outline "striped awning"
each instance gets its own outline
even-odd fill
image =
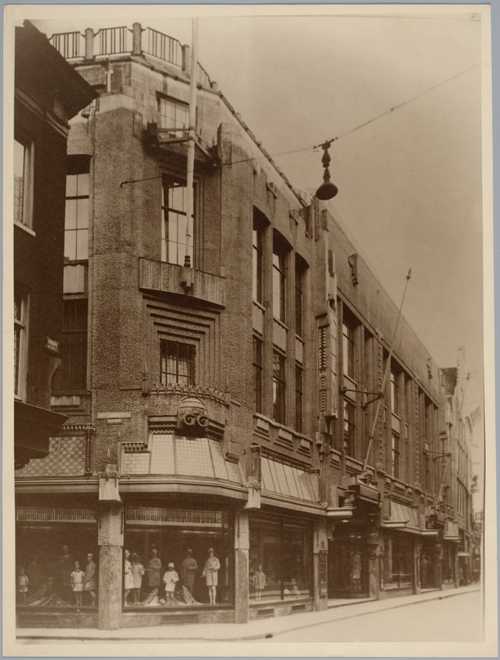
[[[262,483],[263,495],[266,491],[277,494],[285,498],[292,498],[316,504],[319,500],[319,480],[318,475],[307,472],[299,468],[284,464],[262,456],[261,462],[262,474]]]

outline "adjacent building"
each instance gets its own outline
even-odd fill
[[[27,22],[15,32],[15,90],[13,159],[14,289],[14,369],[15,463],[18,468],[34,457],[43,457],[48,453],[50,436],[58,432],[66,418],[62,413],[51,409],[50,402],[53,376],[60,362],[60,347],[63,307],[62,298],[64,219],[66,167],[66,147],[69,119],[92,100],[95,93],[33,25]]]
[[[66,174],[62,364],[55,376],[51,409],[68,417],[61,432],[52,436],[48,457],[32,460],[16,473],[18,556],[33,583],[17,610],[20,625],[31,625],[40,617],[57,625],[97,625],[103,628],[189,621],[233,621],[326,608],[331,599],[362,596],[385,597],[443,586],[443,549],[447,526],[460,523],[456,501],[445,503],[441,479],[444,424],[441,372],[412,328],[403,319],[393,346],[398,309],[333,217],[317,202],[305,202],[202,67],[198,66],[194,214],[186,212],[186,131],[188,124],[190,49],[171,37],[136,23],[132,26],[53,35],[51,41],[100,96],[71,123]],[[78,608],[68,587],[75,560],[84,570],[83,606]]]

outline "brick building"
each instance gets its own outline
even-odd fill
[[[93,99],[95,93],[33,25],[27,22],[15,32],[15,93],[13,163],[14,222],[14,333],[15,337],[14,366],[15,466],[20,467],[33,457],[47,455],[50,435],[58,432],[66,417],[50,408],[51,380],[60,360],[59,345],[62,322],[62,284],[66,156],[68,120]]]
[[[394,595],[441,587],[444,520],[455,521],[455,507],[440,499],[439,468],[442,397],[440,371],[412,329],[402,320],[384,392],[380,393],[398,310],[335,220],[318,204],[301,198],[206,72],[198,66],[194,215],[188,219],[185,206],[186,143],[182,139],[188,120],[190,49],[169,36],[138,25],[52,36],[52,42],[99,93],[98,100],[72,123],[69,142],[64,283],[63,365],[56,377],[52,408],[68,417],[61,434],[52,438],[48,457],[32,461],[16,474],[19,561],[36,566],[39,588],[18,611],[19,623],[27,625],[41,615],[60,625],[98,625],[102,628],[184,621],[232,621],[327,607],[329,598]],[[98,567],[97,602],[88,589],[78,613],[65,589],[65,570],[75,560]],[[171,600],[162,588],[169,562],[181,578]],[[367,456],[369,431],[378,399],[383,401],[371,451]]]

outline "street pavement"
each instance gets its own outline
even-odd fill
[[[480,592],[473,592],[450,598],[421,603],[416,603],[409,607],[374,612],[353,618],[327,622],[311,626],[306,630],[302,629],[280,633],[273,636],[275,642],[301,642],[307,640],[318,642],[477,642],[482,638],[482,613]]]
[[[481,595],[478,584],[468,587],[395,598],[344,605],[319,612],[312,612],[252,621],[245,624],[191,624],[119,629],[112,631],[92,629],[44,629],[18,628],[17,641],[28,646],[46,642],[77,640],[93,643],[119,641],[154,641],[199,642],[274,640],[278,642],[299,641],[383,641],[416,640],[423,641],[446,640],[459,641],[463,639],[474,641],[479,639],[480,627]]]

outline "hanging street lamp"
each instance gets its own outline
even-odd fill
[[[323,182],[319,187],[316,193],[316,197],[320,200],[329,200],[335,197],[338,192],[338,188],[330,179],[330,175],[329,166],[331,162],[331,158],[329,153],[329,149],[333,140],[331,140],[320,145],[323,150],[322,163],[324,169],[323,178]]]

